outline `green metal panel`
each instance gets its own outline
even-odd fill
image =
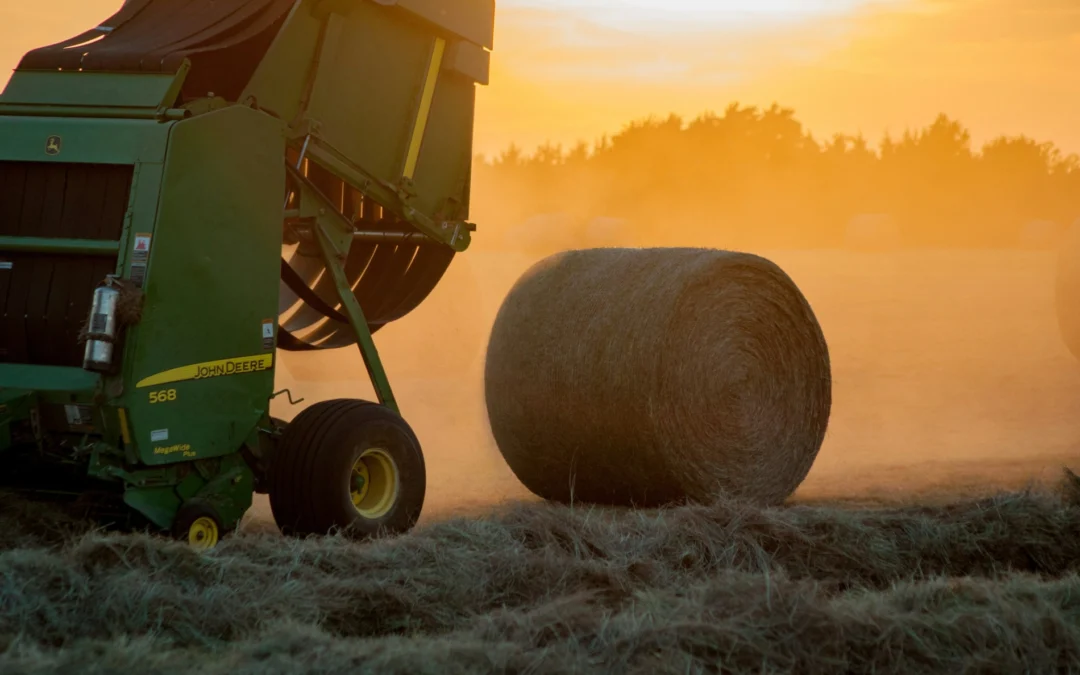
[[[13,389],[25,389],[46,392],[93,392],[101,380],[100,375],[78,368],[54,366],[19,364],[0,364],[0,390]]]
[[[55,162],[77,162],[111,164],[133,164],[137,162],[163,162],[170,124],[145,120],[94,119],[68,118],[0,116],[0,160]],[[57,137],[60,141],[58,154],[46,153],[50,137]]]
[[[309,155],[435,240],[450,244],[459,251],[467,248],[470,236],[458,217],[467,211],[476,82],[487,83],[490,55],[479,44],[491,44],[494,8],[492,0],[391,2],[359,0],[304,0],[294,11],[254,75],[242,98],[286,120],[291,138],[313,135]],[[457,203],[455,208],[444,208],[449,199]]]
[[[400,179],[419,101],[430,59],[434,37],[417,23],[403,21],[373,3],[366,2],[360,4],[342,19],[342,39],[338,40],[332,58],[321,68],[312,93],[309,115],[320,123],[320,135],[339,151],[379,179],[396,184]]]
[[[272,362],[275,345],[264,343],[263,322],[269,320],[276,329],[282,218],[284,130],[280,120],[238,105],[177,123],[172,131],[148,263],[142,321],[128,331],[129,347],[125,355],[123,404],[129,411],[133,440],[144,463],[152,465],[235,453],[268,407],[274,371],[263,367]]]
[[[120,254],[118,260],[118,270],[125,279],[133,279],[133,250],[136,244],[136,235],[153,235],[155,231],[164,174],[165,162],[141,162],[136,164],[129,210],[125,222],[120,243]]]
[[[448,52],[444,68],[450,71],[464,76],[479,84],[485,85],[489,84],[491,54],[474,44],[467,42],[454,43]]]
[[[250,468],[240,454],[236,453],[222,459],[212,470],[204,469],[207,481],[192,497],[211,504],[219,514],[226,529],[232,529],[252,505],[254,490],[254,476]]]
[[[240,97],[241,101],[252,100],[261,108],[291,123],[296,119],[300,111],[305,84],[312,72],[313,60],[320,42],[320,20],[312,15],[313,2],[309,0],[295,8],[283,29],[275,39]]]
[[[472,161],[475,91],[475,84],[466,78],[445,72],[440,78],[433,101],[427,131],[424,136],[414,178],[417,206],[426,213],[433,213],[442,208],[444,199],[453,198],[467,211],[469,197],[467,181]]]
[[[179,473],[171,468],[145,470],[128,473],[116,466],[98,465],[92,468],[93,474],[105,477],[121,473],[127,485],[124,494],[124,502],[162,529],[170,529],[182,504],[194,497],[211,505],[217,510],[226,531],[233,529],[252,504],[254,491],[252,472],[240,455],[236,453],[214,461],[213,467],[197,461],[188,465],[194,469],[181,478]]]
[[[396,4],[414,14],[440,27],[482,47],[493,48],[495,12],[495,0],[376,0],[382,4]]]
[[[124,74],[89,72],[43,71],[15,71],[0,97],[0,115],[4,107],[11,105],[67,106],[121,108],[145,108],[154,109],[171,106],[176,98],[179,82],[176,74]]]
[[[0,237],[0,251],[15,252],[36,252],[62,254],[80,254],[109,256],[118,254],[120,246],[118,241],[89,240],[75,239],[60,239],[37,237]]]
[[[33,117],[67,117],[102,118],[147,119],[158,121],[171,121],[183,119],[189,116],[187,111],[183,109],[116,108],[84,106],[49,106],[27,105],[12,105],[10,106],[0,106],[0,115],[9,116],[13,115]]]
[[[161,486],[159,487],[130,487],[124,491],[124,500],[127,505],[144,515],[150,521],[163,530],[169,530],[182,503],[181,499],[174,486]]]

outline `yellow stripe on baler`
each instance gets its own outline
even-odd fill
[[[412,180],[415,173],[421,147],[429,118],[435,90],[445,53],[446,43],[445,39],[438,37],[435,41],[432,55],[425,81],[421,101],[408,151],[403,176]]]
[[[123,440],[126,446],[132,444],[131,436],[126,408],[118,408],[118,412],[121,434]]]
[[[136,388],[140,388],[190,380],[195,380],[269,370],[273,364],[274,355],[269,353],[193,364],[176,368],[153,375],[141,380],[136,384]]]

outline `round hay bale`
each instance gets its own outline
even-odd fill
[[[1065,345],[1076,359],[1080,359],[1080,220],[1077,220],[1067,231],[1062,239],[1058,250],[1055,285],[1055,298],[1056,312],[1060,335]]]
[[[849,251],[866,252],[890,252],[898,248],[901,242],[901,236],[899,228],[890,214],[860,214],[851,218],[847,225],[845,233],[845,246]]]
[[[491,429],[499,449],[518,479],[537,496],[554,501],[649,507],[687,501],[708,502],[720,494],[763,504],[779,504],[804,480],[823,442],[831,407],[831,366],[826,342],[811,307],[792,280],[776,264],[755,255],[698,248],[611,249],[572,250],[546,258],[529,269],[510,290],[494,321],[485,362],[485,397]]]

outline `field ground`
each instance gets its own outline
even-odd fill
[[[1033,492],[935,508],[911,507],[868,510],[800,506],[766,511],[728,503],[655,512],[581,509],[536,505],[517,507],[492,518],[451,518],[400,538],[363,545],[329,537],[298,540],[252,533],[229,538],[207,556],[159,537],[72,535],[60,519],[38,526],[11,504],[0,504],[0,667],[5,675],[148,673],[185,674],[401,673],[658,674],[713,673],[1080,673],[1080,506],[1071,498]]]
[[[299,540],[280,537],[261,498],[239,533],[205,556],[162,538],[85,533],[85,526],[0,497],[0,672],[10,675],[148,673],[223,675],[318,673],[584,673],[1080,673],[1080,481],[1060,480],[1063,466],[1080,467],[1080,369],[1059,342],[1053,311],[1053,257],[1043,253],[940,253],[857,255],[835,252],[764,252],[795,277],[819,315],[832,350],[836,394],[830,431],[817,463],[788,507],[764,510],[728,503],[648,512],[561,507],[534,503],[502,461],[487,430],[481,385],[483,340],[501,298],[531,259],[478,250],[466,256],[421,310],[377,336],[404,412],[425,446],[429,476],[427,508],[418,531],[398,539],[361,544],[334,537]],[[311,402],[332,396],[371,396],[359,354],[344,351],[327,355],[285,355],[278,384]],[[276,413],[288,420],[300,409],[275,400]]]

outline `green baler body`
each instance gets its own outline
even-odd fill
[[[208,19],[235,21],[235,13],[250,13],[247,24],[221,29],[218,52],[205,48],[142,57],[143,71],[115,56],[183,1],[133,0],[104,28],[70,40],[100,39],[101,58],[90,48],[72,63],[67,43],[29,53],[0,97],[0,422],[0,477],[17,484],[25,474],[6,470],[3,457],[29,456],[115,483],[127,504],[164,529],[184,502],[195,497],[215,503],[229,527],[249,508],[257,469],[274,434],[269,414],[276,349],[330,348],[359,344],[383,403],[396,407],[370,334],[422,302],[454,255],[469,245],[468,202],[475,86],[486,82],[494,7],[492,0],[462,2],[341,0],[232,0],[234,15],[208,4]],[[107,275],[115,275],[143,293],[141,317],[121,331],[112,371],[84,370],[79,332],[88,319],[92,295]],[[283,237],[295,247],[292,265],[311,287],[308,292],[286,283]]]

